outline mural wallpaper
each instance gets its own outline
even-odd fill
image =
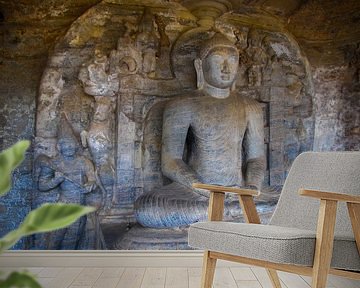
[[[256,19],[272,17],[252,7],[231,13],[231,5],[226,1],[151,2],[147,5],[136,3],[130,5],[120,0],[112,0],[95,5],[74,22],[64,37],[59,40],[43,74],[39,91],[36,120],[33,179],[35,187],[32,197],[34,208],[45,202],[73,202],[98,207],[97,213],[74,224],[69,229],[37,236],[32,239],[32,249],[187,249],[187,225],[207,218],[207,192],[190,187],[195,182],[261,189],[262,195],[256,200],[262,221],[266,223],[273,212],[282,185],[292,162],[299,153],[312,149],[314,138],[313,90],[308,65],[297,44],[275,20],[273,25],[257,24]],[[238,201],[229,195],[226,201],[226,219],[242,221]]]

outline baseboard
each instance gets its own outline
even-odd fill
[[[32,250],[28,251],[23,250],[21,251],[8,251],[0,256],[0,267],[74,267],[78,266],[83,267],[202,267],[203,251],[145,251],[123,251],[125,250],[117,251],[113,250],[109,251],[74,251],[40,250],[36,251]],[[222,267],[245,266],[240,264],[219,260],[217,266]]]

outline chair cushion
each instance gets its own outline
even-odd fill
[[[191,247],[245,257],[255,259],[268,261],[277,263],[303,265],[312,267],[315,247],[315,232],[307,230],[270,225],[250,224],[214,221],[215,222],[200,222],[191,225],[189,231],[189,244]],[[356,271],[360,271],[360,259],[354,238],[344,237],[336,234],[335,238],[332,262],[331,267],[336,268]]]

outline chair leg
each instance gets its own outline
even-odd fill
[[[277,271],[272,269],[266,269],[268,275],[271,281],[273,288],[281,288],[281,285],[280,280],[278,276]]]
[[[216,258],[212,258],[211,259],[209,250],[204,252],[203,261],[202,279],[201,282],[201,288],[211,288],[213,283],[214,276],[217,259]]]
[[[325,288],[332,258],[333,244],[334,231],[336,218],[337,202],[329,200],[320,200],[320,209],[319,211],[316,241],[312,280],[312,288]]]
[[[358,250],[359,254],[360,252],[360,204],[351,203],[347,203],[348,209],[353,230]]]

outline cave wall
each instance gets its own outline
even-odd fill
[[[359,77],[360,64],[359,60],[360,22],[360,2],[351,0],[344,2],[330,1],[307,1],[298,8],[297,12],[288,16],[286,27],[296,39],[311,63],[314,88],[314,105],[316,121],[315,130],[314,150],[318,151],[341,150],[360,150],[359,124],[360,118],[359,108],[360,104]]]
[[[43,68],[46,62],[46,57],[31,59],[1,59],[0,88],[0,142],[1,150],[7,148],[21,139],[34,139],[34,134],[36,107],[36,99],[38,88],[38,84],[40,80]],[[15,171],[14,176],[13,188],[9,193],[0,199],[0,222],[2,233],[8,231],[17,227],[19,223],[31,209],[31,200],[33,192],[32,167],[32,156],[33,148],[31,147],[27,153],[25,160],[21,166]],[[15,247],[24,247],[24,240],[21,240]]]
[[[314,149],[316,151],[341,151],[345,150],[349,151],[353,150],[356,151],[360,150],[360,143],[359,141],[360,133],[359,129],[360,125],[360,100],[359,63],[359,44],[349,47],[350,57],[348,64],[336,66],[315,68],[313,74],[315,91],[314,104],[316,119]]]
[[[304,43],[300,33],[295,29],[299,16],[308,17],[309,11],[315,8],[305,6],[296,13],[288,27],[279,24],[271,17],[260,17],[244,7],[237,8],[234,13],[229,15],[225,22],[236,27],[253,27],[255,21],[250,18],[263,21],[265,29],[280,38],[288,34],[288,41],[301,44],[294,50],[302,58],[304,72],[299,72],[307,82],[304,89],[300,88],[304,101],[295,105],[283,100],[288,99],[295,102],[299,91],[296,82],[291,83],[294,66],[274,61],[272,69],[276,70],[276,65],[280,65],[279,73],[272,74],[274,83],[269,80],[268,85],[247,89],[248,96],[262,101],[268,117],[272,114],[276,129],[268,134],[269,149],[273,152],[268,164],[273,168],[273,185],[281,185],[294,157],[302,151],[313,149],[317,151],[342,150],[359,150],[359,37],[352,35],[344,47],[337,47],[336,54],[332,59],[320,57]],[[85,95],[80,86],[70,86],[72,82],[80,83],[74,77],[81,65],[92,58],[96,47],[102,49],[107,56],[116,46],[116,41],[125,33],[125,27],[113,11],[117,10],[119,14],[126,14],[137,22],[143,12],[142,5],[129,9],[124,9],[115,3],[107,3],[98,6],[87,12],[72,24],[69,31],[70,24],[93,4],[89,2],[79,3],[65,9],[53,6],[28,9],[15,13],[11,5],[2,9],[1,42],[2,55],[0,66],[0,149],[6,148],[19,139],[30,139],[34,143],[38,143],[35,138],[36,128],[35,120],[41,91],[41,79],[51,67],[57,52],[66,50],[64,71],[69,100],[65,102],[69,111],[76,107],[73,95],[79,95],[87,104],[87,114],[92,114],[91,98]],[[14,186],[10,193],[0,200],[0,221],[2,234],[16,227],[34,204],[39,194],[33,178],[34,145],[27,154],[25,162],[14,174]],[[135,133],[131,129],[143,129],[135,126],[149,115],[143,115],[140,108],[153,105],[159,101],[140,94],[141,86],[137,92],[131,91],[122,100],[125,114],[133,113],[131,117],[122,118],[128,129],[123,133]],[[191,19],[185,10],[177,13],[175,8],[173,14],[174,28],[173,41],[187,27],[196,26],[196,19]],[[131,140],[132,149],[125,140],[120,150],[127,155],[136,149],[136,141]],[[79,133],[89,122],[78,122],[76,117],[82,118],[76,111],[73,121],[75,129]],[[133,187],[123,197],[131,202],[142,191]],[[22,241],[15,247],[19,249],[27,248],[30,242]],[[97,12],[104,13],[98,18],[90,18],[89,14]],[[139,159],[135,157],[129,164],[133,169]],[[138,111],[133,111],[134,107],[128,102],[138,102]],[[42,19],[48,19],[45,25],[35,21]],[[177,21],[182,18],[188,19],[179,26]],[[322,46],[324,54],[333,49]],[[288,98],[289,90],[293,91],[294,99]],[[106,29],[107,21],[112,22],[111,29]],[[155,88],[155,93],[169,87],[165,85],[162,89]],[[128,121],[140,116],[141,121]],[[91,29],[93,24],[100,29]],[[71,41],[78,47],[71,47]],[[276,87],[271,88],[272,84],[277,82]],[[271,183],[269,173],[267,183]],[[71,54],[72,49],[79,51]],[[227,30],[227,25],[223,25],[223,29]],[[271,109],[267,103],[273,104]],[[19,15],[22,12],[28,16]],[[80,35],[85,38],[75,38]]]
[[[5,149],[22,139],[34,140],[35,132],[36,104],[40,80],[47,62],[47,58],[55,43],[55,39],[64,34],[73,21],[95,3],[90,1],[77,1],[66,8],[61,1],[52,1],[34,4],[27,2],[1,1],[0,6],[0,150]],[[0,236],[19,226],[22,220],[31,209],[32,197],[34,190],[32,174],[33,166],[33,146],[28,150],[24,163],[14,172],[13,187],[9,193],[0,199],[0,223],[1,227]],[[22,249],[30,247],[28,239],[22,239],[15,245],[14,249]]]

